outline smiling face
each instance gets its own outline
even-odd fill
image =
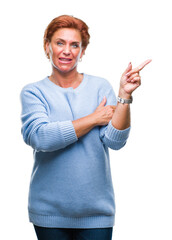
[[[59,71],[65,73],[69,72],[76,68],[79,60],[82,56],[84,52],[84,49],[82,49],[82,41],[80,32],[78,30],[69,28],[62,28],[58,30],[57,30],[52,37],[51,42],[46,44],[47,50],[49,54],[51,62],[54,68]]]

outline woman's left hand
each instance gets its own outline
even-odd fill
[[[139,74],[139,73],[146,65],[152,61],[151,59],[145,61],[137,67],[133,69],[132,70],[132,65],[130,62],[127,68],[122,75],[120,82],[119,96],[123,98],[131,98],[131,95],[133,91],[141,85],[141,78]]]

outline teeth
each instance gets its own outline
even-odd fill
[[[65,61],[71,61],[71,59],[65,59],[61,58],[60,60]]]

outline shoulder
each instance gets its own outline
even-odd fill
[[[96,84],[101,86],[105,85],[103,86],[111,86],[112,87],[111,83],[105,78],[97,76],[86,74],[85,74],[87,78],[87,80],[89,80],[91,85],[92,82],[92,84]]]
[[[46,78],[43,79],[35,82],[29,83],[23,86],[21,90],[21,94],[28,91],[30,92],[34,92],[36,93],[40,92],[40,89],[43,88],[44,82]]]
[[[45,85],[44,83],[46,78],[43,79],[35,82],[29,83],[24,86],[23,87],[20,92],[20,100],[21,102],[30,100],[32,99],[33,101],[35,98],[36,102],[38,99],[42,101],[44,101],[44,98],[42,92],[45,87],[44,85]]]

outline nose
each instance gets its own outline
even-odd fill
[[[67,56],[69,56],[71,52],[70,50],[70,46],[68,45],[66,45],[63,50],[63,54]]]

